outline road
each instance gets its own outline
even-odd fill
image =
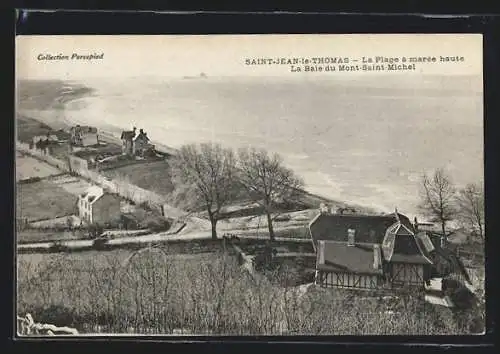
[[[211,238],[211,232],[206,230],[196,231],[180,235],[172,235],[169,231],[139,236],[129,236],[111,239],[106,243],[109,245],[117,245],[136,244],[156,242],[162,242],[203,239],[207,239]],[[70,240],[61,242],[62,245],[71,248],[87,248],[93,246],[93,240]],[[47,249],[53,246],[53,242],[39,242],[41,243],[21,244],[17,245],[18,250],[28,249],[32,250],[41,249],[39,250]],[[228,231],[228,233],[241,236],[250,235],[246,238],[267,240],[269,236],[254,236],[255,230],[241,230],[236,229]],[[282,241],[292,242],[308,244],[312,243],[310,239],[302,239],[280,238],[279,237],[275,240]],[[284,230],[287,228],[279,228],[275,231]]]

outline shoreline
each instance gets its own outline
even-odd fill
[[[68,119],[64,113],[63,109],[44,110],[45,114],[39,111],[24,109],[19,109],[16,113],[16,118],[20,117],[34,120],[38,122],[46,125],[55,130],[64,129],[68,129],[76,124],[85,125],[89,125],[86,122],[73,119]],[[339,207],[351,207],[359,210],[361,214],[385,214],[385,211],[373,207],[351,202],[338,200],[316,193],[311,192],[305,188],[301,190],[303,197],[315,199],[320,203],[324,203]],[[105,124],[97,127],[99,136],[103,136],[105,141],[111,142],[120,145],[119,132],[122,128]],[[151,139],[151,141],[160,153],[165,153],[172,156],[176,154],[177,149],[165,145]],[[60,113],[56,112],[53,111],[59,111]]]

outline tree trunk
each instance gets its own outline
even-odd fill
[[[275,236],[272,222],[271,213],[267,211],[266,212],[266,213],[268,225],[269,234],[271,241],[273,241],[275,240]]]
[[[216,228],[217,224],[217,218],[216,218],[212,215],[211,214],[210,219],[211,225],[212,239],[217,239],[217,232]]]
[[[447,242],[447,238],[445,228],[445,221],[443,221],[441,222],[442,236],[442,246],[446,246]]]

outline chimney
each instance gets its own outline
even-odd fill
[[[354,246],[355,244],[355,230],[351,228],[349,228],[348,231],[348,246]]]
[[[440,240],[441,242],[440,241],[441,245],[441,248],[446,248],[447,240],[446,241],[446,236],[444,235],[442,235]]]
[[[318,240],[319,244],[318,255],[319,255],[318,264],[323,265],[325,264],[324,252],[325,250],[325,241],[323,240]]]
[[[140,134],[144,134],[144,132],[142,128],[140,130]]]
[[[414,227],[415,231],[418,231],[418,221],[416,215],[414,218]]]
[[[381,255],[380,248],[378,244],[374,244],[373,247],[374,255],[374,259],[373,268],[375,269],[379,269],[381,266]]]

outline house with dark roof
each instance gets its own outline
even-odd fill
[[[99,144],[99,138],[97,128],[89,126],[83,126],[77,125],[70,128],[70,144],[77,146],[91,146]]]
[[[90,224],[95,223],[104,224],[119,221],[121,217],[120,202],[120,198],[116,195],[105,192],[104,189],[98,186],[91,186],[84,193],[79,196],[78,204],[79,216],[81,220]]]
[[[340,214],[321,213],[310,222],[309,229],[311,238],[317,255],[316,276],[316,283],[324,287],[333,287],[363,289],[371,289],[413,287],[424,288],[432,262],[423,252],[416,238],[413,226],[407,217],[397,212],[392,214],[382,215]]]
[[[122,152],[124,155],[135,156],[143,156],[147,153],[154,150],[154,146],[151,142],[146,132],[141,128],[138,134],[135,126],[132,131],[123,131],[121,135],[122,145]]]

